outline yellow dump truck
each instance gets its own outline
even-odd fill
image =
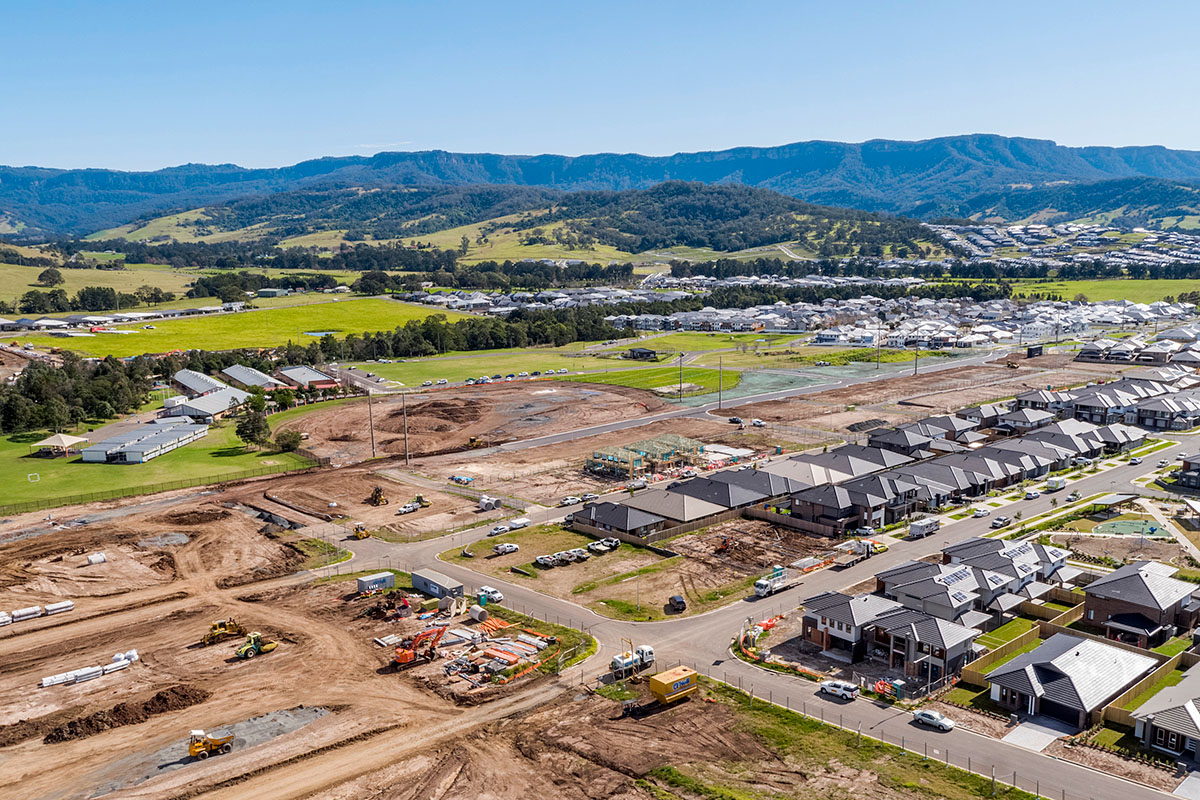
[[[683,665],[675,668],[656,674],[649,679],[649,689],[656,700],[663,705],[667,705],[694,694],[698,689],[698,674],[693,670]]]

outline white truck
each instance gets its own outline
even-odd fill
[[[754,584],[754,594],[758,597],[766,597],[791,587],[799,580],[795,577],[790,577],[782,566],[776,564],[771,573],[757,580]]]
[[[655,654],[653,648],[648,645],[640,645],[633,651],[626,651],[613,656],[610,665],[611,673],[621,676],[637,673],[645,669],[655,662]]]
[[[1052,477],[1047,479],[1045,487],[1045,491],[1049,492],[1061,490],[1067,486],[1067,479],[1063,477]]]
[[[913,521],[910,525],[909,532],[910,538],[922,538],[940,529],[940,519],[934,517],[930,517]]]

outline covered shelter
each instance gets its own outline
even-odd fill
[[[82,449],[79,445],[88,443],[88,438],[59,433],[30,445],[31,451],[36,447],[39,451],[48,450],[53,455],[68,456],[72,450],[81,451]]]

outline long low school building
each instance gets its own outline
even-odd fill
[[[143,463],[203,437],[207,435],[208,425],[180,422],[173,424],[151,424],[120,434],[87,447],[82,451],[82,461],[94,463]]]

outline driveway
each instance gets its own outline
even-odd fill
[[[1001,739],[1002,741],[1035,751],[1041,752],[1059,737],[1076,733],[1077,729],[1063,722],[1043,716],[1037,716],[1019,725]]]
[[[1175,789],[1174,794],[1181,797],[1188,798],[1188,800],[1200,800],[1200,773],[1190,773],[1179,786]]]

